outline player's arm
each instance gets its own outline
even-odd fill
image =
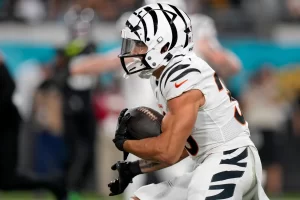
[[[162,123],[162,134],[156,137],[152,138],[148,138],[140,140],[126,140],[123,146],[124,150],[146,160],[154,160],[161,163],[165,163],[169,165],[176,163],[179,159],[185,146],[187,140],[191,133],[194,126],[196,120],[199,107],[204,106],[205,99],[203,93],[199,90],[190,90],[175,98],[168,100],[168,104],[169,112],[165,116]]]
[[[223,48],[219,43],[216,38],[213,38],[208,36],[202,38],[197,41],[199,50],[203,56],[204,58],[214,69],[222,78],[226,78],[233,75],[238,73],[240,71],[241,67],[241,63],[237,56],[231,52]]]
[[[120,61],[116,54],[111,54],[107,55],[102,55],[92,56],[88,57],[85,61],[80,63],[73,67],[72,68],[70,72],[72,75],[85,74],[99,74],[117,69],[120,64]]]
[[[170,164],[162,163],[156,161],[144,160],[139,160],[139,166],[141,170],[142,173],[147,173],[155,171],[171,166]],[[178,161],[176,162],[179,162],[189,156],[188,152],[184,149]]]

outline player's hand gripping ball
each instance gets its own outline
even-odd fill
[[[128,153],[124,151],[124,147],[123,146],[125,141],[129,139],[136,140],[152,137],[158,136],[161,132],[161,125],[163,117],[160,113],[150,108],[146,107],[138,107],[128,110],[127,108],[122,110],[119,116],[117,128],[115,133],[115,137],[113,141],[119,150],[124,152],[124,160],[128,157]]]
[[[124,142],[128,139],[127,129],[127,125],[128,121],[130,118],[131,117],[129,113],[127,113],[128,109],[126,108],[121,111],[119,116],[118,118],[118,122],[115,134],[115,138],[113,139],[113,143],[114,141],[116,147],[121,151],[124,151],[123,146]]]

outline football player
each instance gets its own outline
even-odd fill
[[[150,83],[149,85],[149,80],[139,78],[138,74],[134,74],[126,79],[122,79],[122,96],[124,97],[125,107],[130,108],[140,106],[150,107],[157,110],[159,109],[155,98],[152,93],[152,89]],[[119,48],[113,50],[106,54],[102,55],[92,56],[75,66],[71,70],[72,75],[89,74],[100,74],[108,71],[117,70],[117,74],[119,72],[118,69],[124,73],[120,65],[120,61],[118,57],[120,52]],[[167,180],[175,176],[179,176],[189,171],[192,169],[193,162],[189,157],[183,161],[166,169],[155,172],[155,176],[160,180]],[[133,182],[128,186],[124,192],[124,199],[128,200],[137,189],[146,184],[148,174],[135,177]],[[123,29],[124,25],[128,18],[132,14],[131,13],[124,13],[120,18],[117,23],[116,28],[120,31]],[[107,171],[105,167],[101,173],[102,181],[111,181],[111,175]],[[184,1],[180,0],[167,0],[178,7],[185,7]],[[134,161],[138,159],[135,155],[129,154],[127,161]],[[101,187],[103,194],[108,192]],[[109,148],[106,147],[105,151],[112,152]],[[153,2],[158,2],[162,0],[150,0]],[[144,4],[152,3],[148,0]],[[109,138],[100,138],[104,141]],[[112,144],[111,148],[115,149],[114,145]],[[101,137],[106,137],[103,133]],[[111,141],[111,138],[108,139]]]
[[[212,19],[204,15],[196,14],[191,16],[192,20],[193,32],[196,37],[196,53],[212,65],[213,67],[223,79],[226,79],[240,70],[240,63],[237,57],[232,53],[222,47],[216,38],[216,29]],[[147,80],[141,79],[135,74],[123,81],[122,88],[125,103],[128,108],[140,106],[145,106],[157,109],[157,107],[155,99],[149,91],[152,89]],[[71,74],[90,74],[107,72],[118,68],[120,62],[118,56],[119,50],[114,50],[105,55],[95,56],[91,57],[84,62],[80,63],[72,69]],[[166,180],[173,176],[178,176],[190,170],[192,165],[191,159],[187,158],[182,162],[165,170],[160,170],[158,174],[161,179]],[[127,200],[132,194],[132,193],[146,182],[146,176],[136,176],[133,183],[128,186],[124,193]],[[166,2],[171,3],[177,7],[186,10],[185,2],[181,0],[145,0],[145,4],[160,2]],[[122,15],[117,24],[117,29],[125,23],[131,13],[126,13]],[[130,155],[128,160],[136,160],[137,157]],[[129,58],[126,62],[130,62]]]
[[[125,108],[120,114],[114,140],[116,147],[121,151],[133,154],[143,159],[133,162],[117,162],[111,169],[119,171],[119,178],[109,184],[111,195],[121,194],[135,176],[165,168],[174,164],[187,157],[191,157],[196,164],[193,171],[165,182],[143,186],[134,193],[133,200],[180,200],[187,199],[191,200],[212,199],[268,199],[261,185],[261,162],[255,146],[249,138],[250,134],[247,123],[240,110],[238,102],[233,98],[214,70],[202,59],[196,56],[193,50],[193,38],[191,21],[187,14],[180,9],[170,4],[157,3],[144,6],[135,11],[127,21],[121,35],[123,40],[120,58],[123,68],[127,75],[138,74],[141,78],[150,79],[153,91],[162,111],[165,115],[162,124],[162,133],[157,137],[138,140],[130,140],[126,125],[130,115]]]

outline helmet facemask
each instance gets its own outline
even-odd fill
[[[143,41],[126,38],[126,33],[122,33],[123,39],[121,53],[119,56],[122,66],[125,71],[127,75],[138,73],[141,78],[150,78],[152,74],[156,69],[164,64],[168,64],[163,62],[166,56],[169,45],[169,43],[165,44],[162,48],[163,42],[163,38],[159,37],[156,41],[151,44],[152,48],[149,49],[148,47]],[[156,49],[162,49],[159,51]]]
[[[122,66],[125,71],[127,75],[129,75],[140,72],[144,70],[151,70],[152,68],[145,62],[145,58],[148,51],[148,47],[145,43],[141,41],[128,38],[123,38],[121,53],[119,56]]]

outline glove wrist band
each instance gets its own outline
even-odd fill
[[[138,160],[133,162],[132,161],[129,165],[129,168],[131,172],[133,175],[134,176],[141,174],[142,174],[142,173],[141,169],[139,165],[139,161]]]

